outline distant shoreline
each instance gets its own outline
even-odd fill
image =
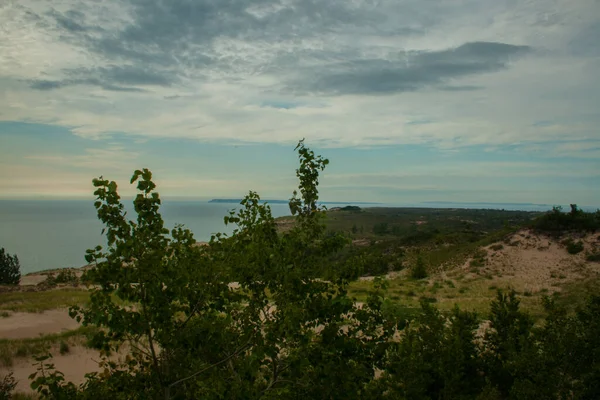
[[[318,203],[322,204],[341,205],[341,204],[352,205],[375,205],[382,204],[384,203],[372,202],[356,202],[352,201],[348,202],[334,201],[326,201]],[[235,204],[239,204],[243,199],[212,199],[207,202],[210,203],[220,203]],[[261,200],[262,203],[279,204],[288,204],[289,200],[270,199]]]

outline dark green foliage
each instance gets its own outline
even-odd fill
[[[386,222],[382,222],[373,226],[373,233],[376,235],[385,235],[389,233],[389,224]]]
[[[63,382],[60,374],[40,360],[40,371],[34,382],[36,389],[69,398],[123,398],[132,399],[165,398],[242,399],[263,398],[362,398],[389,343],[395,323],[384,319],[381,309],[385,285],[378,283],[360,308],[347,296],[345,276],[356,272],[339,270],[327,281],[321,279],[328,260],[347,245],[348,240],[339,234],[326,232],[324,222],[325,212],[318,204],[318,175],[329,162],[307,149],[301,141],[297,148],[300,161],[298,170],[299,188],[290,201],[290,210],[296,219],[292,230],[279,234],[269,206],[253,191],[241,202],[241,208],[225,217],[225,223],[236,226],[231,236],[216,233],[209,246],[198,247],[191,233],[181,227],[166,231],[159,209],[161,203],[149,170],[137,170],[132,177],[140,192],[134,200],[137,221],[127,221],[115,183],[102,178],[94,180],[98,216],[104,224],[108,247],[88,250],[87,259],[93,266],[84,279],[96,285],[87,308],[72,307],[71,314],[84,324],[102,328],[90,341],[106,355],[128,343],[133,350],[127,360],[118,364],[104,359],[105,371],[100,374],[90,374],[85,384],[78,388]],[[229,282],[239,282],[239,290],[229,289]]]
[[[346,279],[355,279],[359,276],[370,275],[368,276],[383,275],[391,271],[401,270],[404,253],[404,249],[396,244],[384,241],[367,246],[361,247],[352,246],[333,256],[334,261],[328,266],[323,267],[324,275],[329,278],[338,275],[342,271],[346,271],[345,275]]]
[[[573,242],[568,244],[567,246],[567,250],[569,254],[577,254],[583,251],[584,247],[582,242],[580,241],[576,241],[578,242]]]
[[[46,279],[38,284],[38,286],[45,287],[49,288],[54,287],[59,284],[64,284],[75,285],[79,284],[79,279],[73,270],[66,269],[62,269],[59,273],[55,275],[52,273],[48,274]]]
[[[427,269],[425,265],[425,263],[421,255],[419,254],[417,258],[416,262],[411,271],[411,277],[414,279],[423,279],[427,277],[428,276]]]
[[[4,248],[0,248],[0,284],[9,285],[18,285],[20,281],[21,276],[20,269],[20,264],[17,256],[6,253]]]
[[[531,226],[537,231],[554,236],[559,236],[571,231],[577,231],[594,232],[600,228],[600,209],[594,213],[585,212],[578,208],[576,204],[571,204],[571,208],[570,212],[562,212],[562,207],[554,207],[553,210],[536,219]]]
[[[586,256],[586,260],[592,262],[600,262],[600,253],[595,253],[593,254],[589,254]]]
[[[4,375],[0,381],[0,400],[10,400],[12,397],[12,393],[15,388],[17,383],[13,376],[12,371],[6,375]]]
[[[410,399],[597,399],[600,395],[600,297],[592,297],[584,308],[571,316],[546,297],[545,306],[548,315],[544,324],[535,329],[532,318],[519,310],[519,302],[513,290],[507,294],[500,292],[491,306],[490,325],[483,337],[475,340],[475,330],[479,323],[475,314],[462,312],[457,307],[449,315],[443,315],[427,302],[421,302],[422,310],[411,317],[399,343],[395,343],[385,356],[383,376],[372,383],[371,392],[374,398]]]
[[[402,341],[394,344],[387,355],[383,376],[374,383],[373,398],[396,399],[438,399],[473,398],[483,386],[484,381],[478,370],[478,361],[476,349],[473,343],[477,320],[474,314],[463,312],[455,308],[448,318],[426,302],[422,302],[422,310],[404,331]]]
[[[59,353],[62,355],[66,354],[70,352],[70,348],[69,344],[65,341],[61,341],[59,345]]]
[[[422,302],[429,303],[435,303],[437,302],[437,298],[433,297],[425,296],[423,296],[418,299]]]
[[[300,142],[297,149],[300,165],[296,172],[300,186],[288,203],[295,222],[289,230],[279,232],[269,207],[252,191],[242,200],[240,209],[232,211],[223,220],[235,227],[231,235],[215,234],[208,246],[197,246],[191,232],[180,225],[168,232],[159,211],[161,203],[148,169],[135,171],[131,180],[140,190],[134,201],[136,221],[127,220],[115,182],[95,178],[97,215],[104,224],[108,247],[88,250],[86,258],[92,266],[83,280],[95,283],[88,306],[71,308],[71,315],[95,331],[88,343],[101,351],[101,372],[88,374],[82,385],[65,382],[64,375],[55,369],[50,356],[38,357],[38,371],[30,376],[32,388],[45,398],[66,399],[424,399],[600,399],[600,297],[592,297],[585,308],[572,315],[546,299],[547,320],[535,327],[529,315],[520,311],[516,292],[500,293],[491,305],[490,327],[482,337],[475,336],[480,321],[475,314],[455,308],[448,314],[436,309],[431,296],[421,298],[421,309],[412,309],[386,299],[386,281],[375,277],[372,291],[363,289],[368,299],[359,306],[347,295],[347,282],[368,270],[383,274],[404,255],[397,242],[381,241],[363,249],[347,247],[350,240],[326,225],[326,211],[318,205],[318,177],[329,161],[315,154]],[[420,255],[410,275],[421,280],[428,272]],[[110,361],[109,354],[125,346],[131,350],[121,362]],[[473,223],[467,222],[468,237],[475,237]],[[229,287],[235,281],[240,288]]]
[[[401,237],[399,242],[406,246],[412,246],[421,245],[430,242],[440,231],[414,231],[407,234],[398,227],[394,227],[393,234]]]

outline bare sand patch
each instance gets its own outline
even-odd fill
[[[533,292],[544,290],[549,292],[560,291],[560,286],[565,283],[579,281],[600,274],[600,264],[586,261],[586,253],[596,253],[600,247],[596,235],[590,234],[574,238],[572,240],[581,240],[584,245],[584,251],[578,254],[569,254],[562,242],[565,238],[558,239],[541,236],[528,230],[521,230],[502,242],[493,244],[482,248],[485,254],[483,266],[478,270],[477,274],[491,276],[494,281],[506,282],[517,288]],[[462,269],[472,271],[472,265],[473,257],[463,265]]]
[[[30,286],[37,285],[47,279],[47,275],[37,274],[29,274],[31,275],[26,275],[21,277],[20,284],[22,286]]]
[[[69,353],[62,355],[57,352],[53,352],[53,358],[47,361],[55,365],[56,370],[61,371],[64,375],[66,381],[78,384],[85,382],[85,373],[100,371],[98,364],[100,357],[97,350],[89,349],[82,346],[73,346]],[[34,365],[35,361],[31,359],[22,359],[15,362],[13,366],[6,368],[0,368],[0,373],[4,373],[13,372],[14,378],[18,381],[16,391],[21,392],[32,392],[28,376],[37,369]]]
[[[70,330],[77,329],[80,325],[68,315],[68,310],[64,309],[56,309],[42,312],[43,313],[33,313],[15,312],[0,320],[0,338],[5,339],[20,339],[36,337],[43,335],[59,333]]]

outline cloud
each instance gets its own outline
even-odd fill
[[[435,84],[439,84],[454,78],[500,70],[508,67],[509,63],[519,57],[532,51],[529,46],[520,46],[502,43],[481,42],[465,43],[457,48],[438,51],[425,51],[404,54],[401,59],[391,61],[378,59],[356,60],[332,65],[325,71],[314,69],[305,72],[292,86],[292,90],[306,91],[332,95],[353,94],[380,94],[413,91]]]
[[[143,68],[130,66],[111,66],[109,67],[67,69],[63,70],[63,74],[69,78],[57,81],[41,80],[33,80],[31,83],[31,88],[39,90],[46,90],[59,89],[67,86],[78,85],[87,85],[98,86],[106,90],[119,91],[142,91],[137,86],[169,86],[175,82],[175,78],[173,77]]]
[[[294,143],[300,136],[325,147],[361,147],[427,143],[445,151],[483,144],[494,146],[550,142],[567,136],[573,140],[597,137],[600,84],[596,78],[599,63],[596,54],[598,30],[597,3],[593,0],[515,1],[511,8],[493,0],[467,0],[463,2],[424,2],[420,0],[364,0],[352,1],[280,0],[117,1],[65,0],[54,2],[25,0],[9,2],[0,9],[0,19],[6,39],[0,42],[0,86],[0,119],[38,122],[70,127],[77,136],[100,138],[119,132],[147,139],[167,136],[225,143]],[[550,121],[551,126],[535,126],[535,121]],[[432,121],[426,124],[415,124],[410,121]]]

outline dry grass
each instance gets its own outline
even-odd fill
[[[15,392],[17,393],[13,393],[11,399],[14,400],[36,400],[40,398],[37,394],[33,393]]]
[[[421,298],[435,301],[437,307],[442,310],[450,310],[456,303],[463,309],[477,312],[484,315],[488,313],[490,303],[496,296],[497,290],[505,290],[514,289],[520,296],[522,307],[534,316],[543,316],[542,296],[554,296],[562,302],[573,305],[600,288],[600,265],[586,261],[584,252],[576,255],[569,254],[566,248],[559,241],[535,235],[528,231],[521,231],[506,238],[505,243],[492,243],[484,247],[474,249],[462,265],[450,267],[433,273],[428,279],[416,281],[401,275],[389,276],[387,297],[394,302],[398,302],[407,307],[418,307]],[[366,280],[350,283],[349,293],[359,301],[364,301],[372,283]],[[588,235],[578,239],[584,243],[585,251],[589,253],[599,251],[596,236]]]
[[[89,292],[86,290],[69,288],[71,289],[61,289],[44,291],[24,292],[16,292],[0,293],[0,310],[4,310],[16,312],[41,312],[48,310],[69,307],[73,305],[85,304],[89,299]]]
[[[35,338],[17,339],[0,339],[0,366],[11,366],[15,358],[26,358],[44,353],[48,351],[65,353],[68,352],[69,346],[86,345],[88,337],[98,330],[93,327],[81,327],[77,329],[57,334],[47,335]]]

